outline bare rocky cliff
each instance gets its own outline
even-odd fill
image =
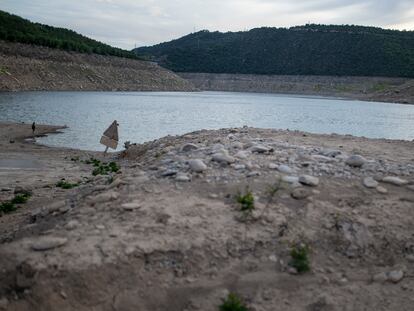
[[[372,77],[350,77],[328,76],[306,76],[272,75],[225,74],[197,73],[179,73],[180,76],[191,82],[199,89],[209,91],[261,92],[266,93],[299,94],[305,95],[328,96],[332,96],[363,100],[414,104],[414,79],[402,78]]]
[[[154,63],[130,59],[92,54],[83,54],[30,45],[0,41],[0,91],[31,91],[36,90],[71,91],[152,91],[194,91],[193,85],[170,71],[160,67]]]

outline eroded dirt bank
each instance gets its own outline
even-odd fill
[[[170,91],[193,91],[194,88],[191,83],[181,78],[175,74],[153,63],[116,57],[92,54],[90,55],[64,51],[37,46],[0,41],[0,91],[32,91],[39,90],[62,91]]]
[[[307,133],[248,128],[200,131],[177,137],[166,137],[143,145],[131,146],[127,151],[109,155],[46,147],[21,142],[9,143],[12,133],[30,137],[30,125],[2,124],[0,128],[0,159],[20,159],[25,157],[38,164],[21,169],[0,162],[0,201],[10,200],[14,192],[31,191],[32,197],[16,211],[0,216],[0,309],[16,310],[216,310],[230,291],[238,294],[250,310],[411,310],[414,303],[414,238],[412,227],[414,216],[414,169],[413,142],[369,139],[335,135],[316,135]],[[300,244],[309,247],[310,271],[299,275],[291,265],[291,250]],[[104,162],[114,161],[121,167],[119,172],[92,176],[97,160],[90,162],[91,157]],[[236,196],[250,192],[255,196],[251,213],[242,212]],[[67,190],[55,186],[60,179],[79,185]],[[55,128],[43,127],[40,132],[51,131]]]
[[[187,73],[177,73],[182,77],[193,83],[199,89],[209,91],[261,92],[266,93],[296,94],[300,95],[331,96],[370,101],[391,102],[395,103],[414,104],[414,79],[398,78],[366,77],[345,77],[323,76],[292,76],[229,74]]]

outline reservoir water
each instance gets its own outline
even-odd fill
[[[408,105],[356,101],[328,98],[267,94],[219,92],[202,92],[186,93],[154,92],[19,92],[17,93],[0,93],[0,121],[33,122],[57,125],[66,125],[70,127],[62,134],[50,136],[37,140],[46,145],[70,147],[87,150],[104,150],[103,146],[99,144],[100,136],[113,120],[117,120],[119,124],[120,143],[119,148],[128,140],[139,143],[159,138],[166,135],[177,135],[201,129],[212,129],[247,126],[266,128],[301,130],[316,133],[334,133],[379,138],[414,140],[414,105]]]

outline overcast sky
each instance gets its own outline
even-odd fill
[[[204,29],[224,31],[232,31],[245,30],[262,26],[287,27],[309,23],[369,25],[395,29],[414,30],[414,0],[175,0],[14,0],[0,0],[0,9],[22,16],[33,21],[60,27],[70,28],[82,34],[112,45],[131,50],[135,46],[150,45],[171,40],[192,32]]]

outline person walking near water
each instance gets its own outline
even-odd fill
[[[35,122],[33,122],[32,125],[33,138],[34,138],[36,126]]]

